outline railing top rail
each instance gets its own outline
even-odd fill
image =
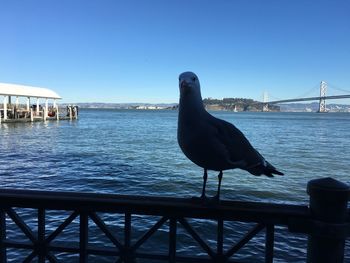
[[[204,203],[188,198],[158,197],[152,196],[139,196],[108,194],[91,193],[61,192],[29,190],[9,189],[0,189],[0,207],[16,207],[39,208],[58,210],[69,210],[124,213],[151,215],[159,215],[173,217],[185,217],[209,219],[238,220],[243,221],[270,222],[283,225],[287,224],[291,218],[296,219],[304,219],[310,217],[308,207],[300,205],[293,205],[251,202],[233,201],[223,200],[219,203],[215,202],[208,202]]]

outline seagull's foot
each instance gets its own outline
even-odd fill
[[[203,203],[201,204],[206,203],[211,199],[209,198],[205,195],[201,195],[200,197],[192,197],[191,200],[192,201],[196,203]]]
[[[219,197],[217,195],[213,197],[208,197],[204,195],[203,197],[203,195],[199,197],[193,197],[192,196],[191,201],[198,204],[209,205],[215,205],[220,203]]]
[[[211,198],[210,199],[212,203],[214,203],[219,204],[220,202],[220,196],[217,194]]]

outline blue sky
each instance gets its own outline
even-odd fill
[[[243,97],[261,100],[263,92],[267,91],[271,98],[283,98],[298,97],[313,88],[316,96],[318,83],[323,79],[338,88],[350,90],[350,1],[290,0],[263,1],[237,0],[226,1],[186,0],[169,1],[151,0],[50,0],[0,0],[0,82],[23,84],[53,89],[63,97],[63,102],[178,102],[178,76],[181,72],[191,70],[197,74],[201,82],[203,97],[221,98],[226,97]]]

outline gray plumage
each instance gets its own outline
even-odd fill
[[[275,174],[282,175],[276,168],[266,161],[263,157],[250,143],[240,130],[230,123],[213,116],[206,111],[203,105],[200,89],[200,85],[198,77],[193,72],[184,72],[179,77],[180,99],[179,106],[178,129],[178,142],[181,149],[186,156],[193,162],[204,169],[204,179],[202,197],[205,197],[205,186],[207,178],[207,170],[219,171],[219,183],[217,197],[219,199],[221,179],[223,170],[239,168],[245,170],[254,175],[265,175],[271,177]]]

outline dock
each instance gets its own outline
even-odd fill
[[[3,96],[3,103],[0,103],[0,123],[14,123],[43,121],[56,120],[69,120],[78,119],[78,107],[74,105],[70,105],[62,109],[57,105],[57,100],[62,99],[57,93],[49,89],[6,83],[0,83],[0,96]],[[43,105],[40,105],[42,101]],[[53,102],[50,105],[49,102]]]

